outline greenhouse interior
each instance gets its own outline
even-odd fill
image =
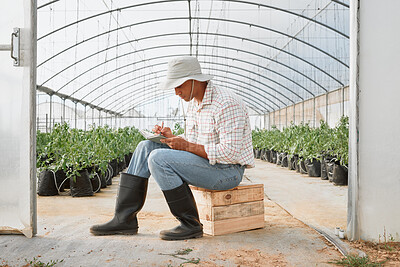
[[[356,266],[400,266],[400,167],[396,159],[400,133],[399,108],[400,60],[399,1],[357,0],[158,0],[154,1],[76,0],[4,0],[2,4],[0,47],[1,66],[0,133],[1,160],[0,191],[0,266]],[[125,194],[132,198],[142,198],[137,209],[129,213],[136,227],[112,232],[97,230],[119,220]],[[229,175],[228,168],[235,168],[236,184],[217,187],[217,175]],[[186,192],[166,187],[171,171]],[[141,159],[151,178],[139,174]],[[124,194],[132,180],[143,182]],[[174,204],[181,194],[188,198],[181,206]],[[166,81],[176,81],[179,70],[180,82],[166,88]],[[183,155],[176,162],[167,155]],[[153,162],[166,158],[164,167]],[[166,140],[152,139],[154,133]],[[176,226],[177,221],[181,224],[169,231],[160,231]],[[214,186],[203,186],[208,179]]]

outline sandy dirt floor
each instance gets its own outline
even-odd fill
[[[159,231],[176,226],[177,222],[170,213],[162,194],[154,180],[150,178],[149,190],[145,206],[138,216],[140,226],[138,236],[92,236],[89,232],[89,227],[93,224],[105,222],[112,218],[119,177],[113,178],[113,184],[92,197],[74,198],[68,196],[38,197],[38,235],[31,239],[16,235],[8,235],[0,236],[0,266],[23,266],[32,261],[46,264],[57,262],[56,266],[307,266],[333,266],[329,261],[340,258],[341,254],[320,235],[293,217],[272,201],[265,199],[265,228],[219,236],[205,236],[201,238],[182,241],[163,241],[158,238]]]

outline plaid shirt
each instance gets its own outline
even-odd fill
[[[227,164],[239,164],[248,168],[255,167],[254,159],[251,130],[247,109],[244,103],[234,93],[229,90],[218,89],[209,82],[202,101],[203,102],[199,104],[193,100],[188,107],[188,112],[186,130],[186,139],[190,142],[203,145],[208,156],[209,161],[212,166],[216,163]]]

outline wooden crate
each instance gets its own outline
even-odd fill
[[[263,184],[246,184],[242,183],[238,187],[228,190],[219,191],[217,190],[209,190],[192,186],[191,188],[196,201],[199,212],[200,219],[203,224],[204,233],[211,235],[220,235],[264,227],[264,195]]]

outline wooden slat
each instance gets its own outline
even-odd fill
[[[242,203],[224,206],[219,206],[215,207],[199,204],[197,205],[199,212],[200,219],[202,219],[211,221],[215,221],[228,219],[241,217],[245,217],[264,214],[264,204],[263,199],[259,201]]]
[[[220,191],[204,190],[197,190],[193,188],[192,192],[194,196],[197,203],[201,205],[212,206],[217,206],[228,205],[247,202],[259,201],[264,199],[264,193],[263,184],[254,184],[250,186],[239,186],[233,189],[229,190]]]
[[[247,217],[237,218],[215,221],[216,222],[205,220],[200,220],[203,225],[203,230],[205,234],[216,236],[214,235],[221,235],[225,234],[238,232],[243,231],[260,228],[263,228],[265,224],[264,219],[264,215],[256,215]]]
[[[219,192],[232,190],[243,189],[255,187],[260,187],[264,185],[262,184],[244,183],[240,183],[237,187],[227,190],[214,190],[206,189],[199,187],[195,187],[197,186],[190,185],[190,187],[192,190],[196,190],[210,192]]]

